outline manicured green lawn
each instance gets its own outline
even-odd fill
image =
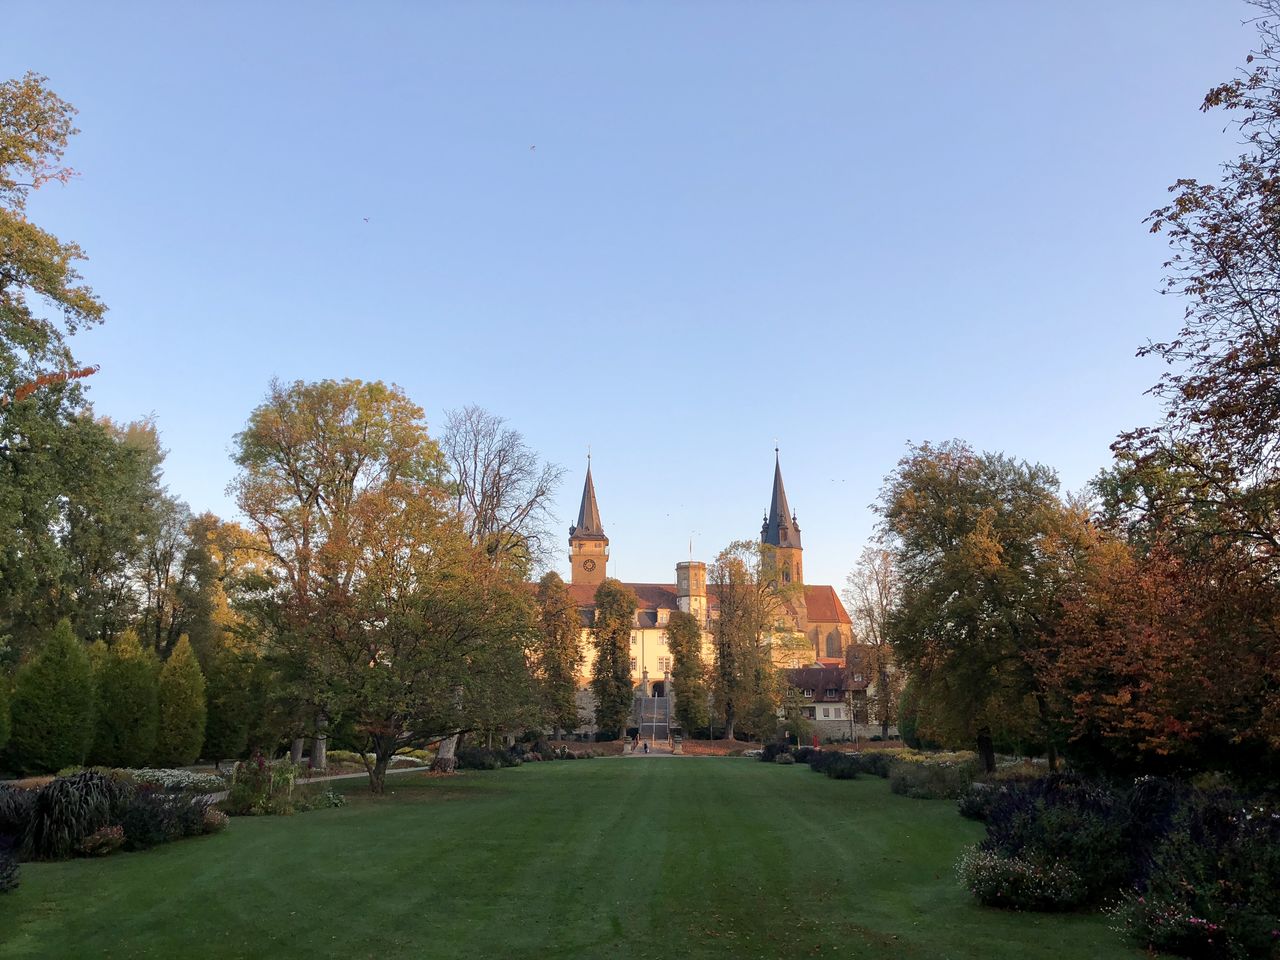
[[[0,899],[0,958],[140,957],[545,958],[816,957],[933,958],[1136,958],[1098,916],[1013,914],[978,908],[955,880],[952,865],[962,847],[980,837],[981,827],[958,817],[952,804],[894,797],[883,780],[834,781],[797,768],[720,758],[640,758],[548,763],[438,780],[407,773],[389,781],[394,795],[379,801],[363,798],[361,781],[346,782],[350,806],[287,818],[237,819],[225,833],[104,860],[24,865],[22,887]]]

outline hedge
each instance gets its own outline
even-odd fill
[[[63,620],[57,626],[39,654],[18,670],[11,707],[12,729],[7,755],[7,764],[19,773],[51,773],[64,767],[83,763],[94,732],[94,685],[89,660],[82,645],[74,636],[68,621]]]

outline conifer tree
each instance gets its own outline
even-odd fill
[[[10,712],[9,699],[10,701],[9,686],[10,682],[8,676],[0,671],[0,752],[4,749],[8,742],[11,734]]]
[[[596,699],[595,722],[600,731],[618,735],[624,733],[632,705],[633,693],[630,660],[630,641],[634,615],[638,605],[637,597],[616,579],[608,578],[600,585],[595,595],[596,607],[592,631],[596,657],[591,684]]]
[[[112,644],[96,675],[97,711],[96,733],[90,756],[95,764],[124,768],[144,766],[151,762],[156,745],[158,717],[156,664],[152,655],[143,650],[135,633],[128,629]]]
[[[198,758],[205,737],[206,713],[205,680],[188,637],[183,634],[160,672],[158,687],[158,727],[154,761],[161,766],[187,766]]]
[[[540,679],[548,718],[556,728],[571,730],[578,725],[576,696],[578,670],[581,660],[581,622],[578,608],[574,603],[563,580],[553,571],[540,580],[537,597],[540,633],[538,654]]]
[[[675,611],[670,616],[666,631],[667,644],[673,658],[672,681],[675,694],[675,714],[686,736],[709,724],[706,671],[702,656],[702,634],[697,618],[683,611]]]
[[[6,764],[19,773],[46,773],[83,762],[93,735],[93,680],[88,657],[80,641],[74,636],[69,622],[63,619],[57,626],[39,654],[20,669],[17,675],[11,709],[12,729]]]
[[[241,757],[246,751],[254,712],[252,674],[251,666],[230,650],[221,650],[210,661],[206,689],[206,719],[204,744],[201,753],[206,759],[216,762],[220,760]]]

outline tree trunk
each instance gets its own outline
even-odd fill
[[[1049,770],[1054,773],[1058,772],[1060,764],[1059,761],[1059,756],[1056,744],[1050,742],[1047,747],[1047,757]]]
[[[301,764],[303,754],[304,742],[304,737],[298,736],[292,741],[290,756],[291,761],[295,764]]]
[[[313,743],[311,760],[313,769],[322,771],[327,769],[327,734],[328,718],[322,711],[316,718],[317,733]]]
[[[993,773],[996,769],[994,746],[991,732],[989,727],[983,727],[977,732],[977,750],[984,772]]]
[[[439,744],[436,757],[431,764],[431,771],[438,772],[453,773],[456,769],[456,751],[459,737],[455,735],[442,740]]]
[[[889,730],[890,724],[887,718],[883,718],[881,722],[881,739],[887,741],[889,738]]]
[[[383,795],[385,791],[385,782],[386,772],[389,761],[389,756],[385,755],[380,750],[375,753],[375,761],[369,772],[371,792],[376,795]]]

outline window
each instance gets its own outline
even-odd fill
[[[823,718],[830,718],[830,708],[824,707],[822,711]]]
[[[854,682],[864,682],[864,675],[860,673],[855,673],[853,677]]]
[[[634,673],[637,668],[637,661],[635,657],[630,657],[630,670]]]
[[[669,611],[665,609],[658,610],[658,624],[665,626],[669,620]]]
[[[828,699],[839,699],[841,692],[838,688],[828,688],[825,692],[825,697]]]
[[[842,708],[837,706],[838,707],[833,708],[833,718],[838,720],[842,718]]]
[[[637,644],[637,634],[633,631],[631,635],[631,639],[630,642],[633,647]]]
[[[815,719],[815,707],[809,707],[805,708],[803,714],[806,719]]]
[[[669,672],[671,668],[671,657],[660,656],[658,659],[658,666],[660,671],[664,673]]]
[[[813,699],[815,691],[812,689],[806,689],[802,692],[805,699]]]

